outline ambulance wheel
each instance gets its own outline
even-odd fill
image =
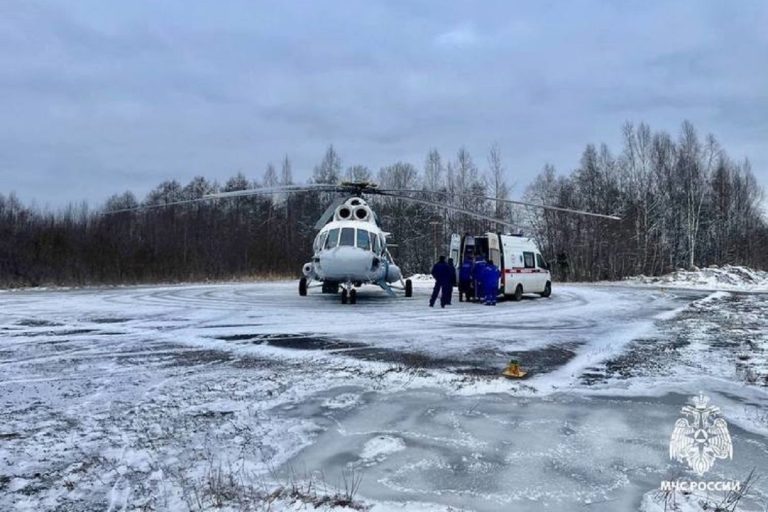
[[[412,281],[408,278],[405,282],[405,297],[411,298],[413,294]]]
[[[514,293],[512,296],[512,300],[516,301],[520,301],[522,297],[523,293],[523,289],[522,285],[519,284],[516,288]]]
[[[343,304],[347,304],[348,302],[348,293],[347,289],[343,289],[341,295],[341,303]]]
[[[299,295],[302,296],[306,296],[307,294],[307,279],[304,277],[302,277],[299,282]]]
[[[541,297],[546,298],[550,296],[551,294],[551,283],[549,282],[547,282],[545,286],[545,290],[541,294],[540,293]]]
[[[356,304],[357,297],[357,293],[355,289],[351,289],[349,293],[349,303],[352,304]]]

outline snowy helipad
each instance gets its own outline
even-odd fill
[[[664,510],[657,493],[661,480],[691,475],[683,464],[669,459],[669,437],[686,399],[701,390],[720,408],[731,428],[733,460],[717,461],[708,479],[744,479],[751,469],[768,474],[768,334],[767,296],[629,287],[557,286],[551,299],[529,298],[492,307],[457,302],[444,310],[426,307],[427,284],[416,288],[414,299],[391,299],[375,289],[361,289],[357,305],[340,305],[337,297],[317,293],[299,298],[294,282],[45,291],[0,292],[0,402],[0,510],[158,510],[368,508],[375,510],[500,510]],[[768,480],[759,480],[739,506],[760,510],[768,495]],[[517,358],[532,376],[520,382],[497,376],[510,358]]]

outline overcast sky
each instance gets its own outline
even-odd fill
[[[749,157],[762,185],[768,185],[768,2],[645,1],[477,2],[358,1],[354,2],[154,1],[0,0],[0,194],[15,191],[24,200],[57,206],[69,200],[99,202],[112,193],[131,189],[141,195],[165,178],[186,181],[197,174],[222,181],[238,171],[259,179],[267,163],[290,155],[297,181],[306,179],[329,143],[334,143],[346,165],[363,164],[375,169],[402,159],[422,167],[426,152],[433,147],[449,158],[464,144],[482,168],[490,145],[498,142],[517,195],[545,163],[553,163],[562,174],[577,166],[584,144],[605,142],[618,152],[622,124],[629,119],[677,134],[681,121],[689,118],[702,133],[713,132],[734,158]]]

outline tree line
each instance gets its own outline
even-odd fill
[[[374,172],[362,165],[345,166],[334,146],[330,146],[313,170],[311,183],[335,184],[344,181],[373,181],[383,188],[417,190],[415,196],[483,213],[516,224],[521,232],[537,239],[558,280],[618,279],[633,274],[660,274],[676,268],[728,263],[767,268],[768,228],[760,208],[762,193],[747,161],[732,161],[711,134],[702,140],[691,123],[684,122],[677,139],[662,131],[654,132],[645,124],[624,126],[622,149],[614,155],[606,145],[585,147],[578,169],[561,176],[548,164],[525,191],[524,199],[538,203],[620,216],[621,222],[534,208],[520,208],[486,198],[509,199],[512,189],[499,147],[493,145],[479,165],[464,147],[451,159],[444,159],[437,150],[429,151],[421,168],[400,161]],[[0,196],[0,286],[74,285],[188,281],[296,276],[310,256],[316,221],[336,196],[329,192],[282,193],[213,200],[195,201],[210,193],[294,184],[291,162],[287,156],[276,166],[269,163],[259,180],[239,173],[221,184],[199,176],[184,185],[174,180],[163,182],[140,200],[131,192],[115,195],[97,209],[79,203],[53,212],[25,206],[13,194]],[[427,272],[437,254],[445,253],[449,234],[508,230],[488,222],[396,198],[370,196],[369,200],[383,228],[391,233],[392,253],[406,273]]]

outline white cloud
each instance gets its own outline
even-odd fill
[[[444,47],[462,48],[474,46],[478,43],[479,37],[473,26],[469,25],[463,25],[455,28],[449,31],[438,34],[435,39],[435,43],[439,46]]]

